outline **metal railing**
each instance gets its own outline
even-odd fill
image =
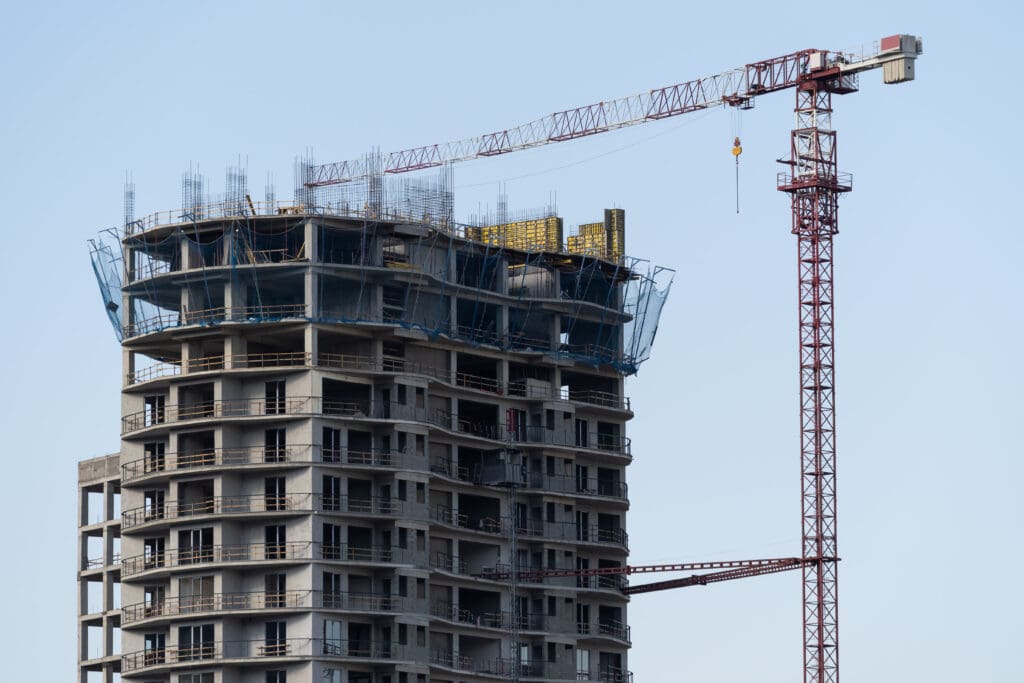
[[[111,560],[108,564],[103,557],[95,558],[88,558],[85,560],[83,569],[93,569],[116,566],[120,564],[121,560],[120,554],[116,553],[111,558]]]
[[[216,418],[261,417],[276,415],[315,414],[338,417],[360,417],[421,422],[459,433],[494,441],[548,445],[574,449],[584,448],[626,454],[630,454],[630,438],[623,436],[599,432],[572,434],[538,425],[521,428],[495,422],[486,422],[438,409],[419,408],[395,402],[348,401],[327,399],[314,396],[303,396],[268,400],[260,399],[230,399],[164,406],[161,411],[143,410],[122,416],[122,434],[172,422]]]
[[[319,606],[328,609],[375,612],[405,612],[413,601],[408,598],[376,593],[346,592],[322,592],[320,596]]]
[[[312,595],[314,591],[303,591],[214,593],[203,595],[168,597],[156,602],[139,603],[122,607],[122,624],[128,624],[147,619],[182,616],[209,612],[307,608],[313,607]]]
[[[311,354],[303,351],[284,352],[249,354],[219,355],[187,359],[183,361],[159,363],[126,374],[126,386],[132,385],[166,377],[178,376],[184,373],[188,374],[221,370],[226,368],[237,369],[270,368],[301,366],[308,365]]]
[[[308,444],[298,444],[286,446],[258,446],[242,448],[228,448],[210,449],[192,453],[167,453],[148,456],[122,464],[122,484],[142,478],[151,477],[178,470],[243,466],[264,466],[270,464],[310,464],[314,462],[355,466],[412,469],[426,469],[426,458],[418,460],[408,451],[377,449],[360,450],[352,449],[328,449]]]
[[[438,666],[467,671],[474,671],[474,661],[469,657],[461,654],[457,655],[451,650],[437,649],[433,649],[430,655],[430,664]]]
[[[483,612],[473,610],[469,608],[457,607],[452,602],[442,601],[431,602],[430,611],[431,616],[441,619],[488,628],[508,630],[514,626],[520,630],[539,631],[544,631],[546,623],[545,615],[538,613],[531,613],[515,615],[511,611]]]
[[[629,643],[631,642],[631,636],[630,627],[626,624],[618,620],[606,620],[594,622],[577,622],[576,631],[578,635],[607,637],[617,639]]]
[[[162,552],[126,557],[121,560],[122,579],[145,571],[180,567],[208,563],[226,563],[289,560],[313,560],[313,543],[309,541],[280,543],[262,543],[202,546],[197,548],[166,550]]]
[[[284,446],[260,446],[237,448],[217,448],[189,453],[172,453],[154,454],[122,464],[122,484],[143,477],[181,469],[308,462],[312,462],[311,444]]]
[[[192,501],[173,501],[126,510],[122,512],[122,531],[142,524],[159,521],[169,521],[186,517],[215,514],[222,515],[276,512],[287,512],[299,510],[314,510],[313,493],[296,493],[279,496],[275,495],[257,494],[226,496],[213,496]]]
[[[122,417],[122,434],[166,423],[202,419],[265,416],[311,412],[310,403],[315,397],[304,396],[275,399],[223,399],[165,406],[159,411],[145,410],[134,412]]]
[[[342,494],[337,496],[318,496],[318,502],[317,509],[324,512],[332,512],[381,516],[388,516],[401,515],[407,512],[406,501],[397,498],[376,496],[354,496],[350,494]],[[418,506],[412,505],[406,517],[416,516],[414,508]]]
[[[622,499],[627,499],[628,489],[626,482],[589,477],[585,478],[571,475],[554,475],[535,470],[528,472],[526,478],[522,483],[526,488],[541,489],[551,492],[576,494],[589,496]]]
[[[123,328],[124,337],[129,338],[160,331],[168,328],[192,325],[208,325],[229,322],[241,322],[272,321],[292,318],[305,319],[309,317],[307,305],[303,303],[255,306],[217,307],[202,309],[176,311],[172,310],[128,323]]]
[[[452,508],[442,504],[436,504],[430,508],[430,518],[445,524],[475,531],[479,531],[494,534],[498,534],[504,532],[504,526],[499,519],[489,517],[456,512]]]
[[[125,385],[127,386],[162,378],[177,376],[181,374],[182,370],[180,363],[158,363],[127,373]]]
[[[467,573],[468,564],[460,558],[455,558],[452,554],[436,551],[430,553],[428,563],[430,568],[457,574],[463,574]]]
[[[211,660],[306,656],[312,654],[311,639],[305,638],[228,641],[209,641],[186,646],[176,646],[132,652],[122,655],[121,664],[121,672],[131,672],[153,667]]]
[[[576,527],[576,541],[581,542],[597,543],[617,545],[628,549],[628,535],[624,528],[602,528],[595,525],[590,526]]]
[[[319,558],[326,560],[335,560],[359,562],[402,564],[408,553],[407,549],[395,546],[371,545],[367,546],[344,543],[335,544],[323,543],[319,549]]]
[[[319,353],[314,364],[311,354],[303,351],[273,353],[221,355],[190,359],[183,363],[160,363],[126,374],[126,386],[166,377],[216,370],[311,366],[358,371],[419,374],[444,383],[494,394],[524,398],[545,399],[557,398],[566,401],[630,411],[630,399],[614,393],[595,390],[577,390],[565,385],[555,392],[548,386],[527,385],[526,380],[514,380],[504,383],[493,377],[464,372],[454,372],[454,382],[449,369],[387,356],[379,360],[371,356],[347,354]]]
[[[308,590],[294,591],[278,592],[257,591],[253,592],[215,593],[204,595],[169,597],[157,602],[139,603],[122,607],[122,623],[126,625],[149,619],[166,618],[225,611],[232,611],[321,608],[327,609],[366,612],[384,612],[391,613],[407,611],[412,603],[420,602],[403,597],[372,593],[348,592],[325,592]]]

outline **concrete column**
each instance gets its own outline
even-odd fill
[[[318,329],[313,325],[307,325],[304,330],[304,350],[306,354],[308,364],[316,365],[318,362]]]
[[[509,325],[510,315],[508,306],[502,303],[498,308],[495,327],[497,336],[502,340],[509,342],[512,332]]]
[[[103,489],[104,521],[112,521],[114,518],[114,487],[113,482],[108,481],[103,484]]]
[[[181,371],[182,374],[187,374],[190,370],[189,363],[192,358],[191,347],[188,342],[181,342],[180,345]]]
[[[134,353],[122,347],[122,354],[123,380],[124,384],[127,384],[127,378],[134,375],[135,369],[135,358]]]
[[[190,292],[189,287],[182,287],[180,290],[180,309],[183,316],[186,311],[192,310]]]
[[[509,363],[507,359],[504,358],[499,360],[497,370],[497,380],[502,391],[507,395],[508,391],[509,377]]]
[[[311,263],[319,262],[318,244],[319,228],[312,219],[307,219],[304,224],[304,256]]]
[[[247,343],[245,338],[237,334],[224,336],[224,345],[225,369],[231,369],[237,367],[245,367],[244,357],[247,353]]]

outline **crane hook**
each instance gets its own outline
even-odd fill
[[[736,213],[739,214],[739,158],[743,151],[739,137],[738,136],[734,138],[734,142],[732,152],[736,162],[736,178],[735,182],[736,188]]]

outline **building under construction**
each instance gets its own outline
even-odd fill
[[[398,181],[378,172],[339,187],[309,188],[309,163],[299,163],[293,200],[253,200],[243,171],[229,169],[224,196],[211,201],[200,176],[183,178],[181,210],[135,218],[132,187],[126,193],[124,226],[92,242],[92,255],[105,306],[123,350],[121,453],[80,463],[79,681],[197,683],[403,683],[491,681],[627,681],[630,644],[624,576],[573,576],[543,580],[512,572],[625,566],[628,557],[626,468],[633,458],[625,427],[632,414],[623,381],[648,357],[672,273],[625,256],[625,213],[615,208],[568,236],[554,210],[511,216],[506,209],[463,225],[453,220],[450,170],[429,181]]]

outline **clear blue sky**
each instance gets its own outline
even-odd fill
[[[5,681],[69,681],[74,672],[75,462],[117,450],[121,355],[103,311],[87,258],[85,239],[120,221],[123,172],[134,172],[139,214],[178,206],[180,173],[196,163],[220,192],[224,166],[243,156],[255,189],[270,172],[286,196],[294,157],[311,147],[320,160],[352,159],[378,144],[384,151],[482,133],[574,106],[661,86],[803,48],[845,49],[897,32],[919,33],[926,40],[916,83],[884,87],[878,74],[864,76],[860,93],[836,99],[841,168],[854,173],[855,191],[843,198],[837,248],[841,663],[844,680],[1020,681],[1022,465],[1021,148],[1018,5],[976,2],[941,11],[934,3],[831,3],[801,11],[795,3],[688,3],[195,3],[5,3],[0,10],[0,187],[3,193],[2,289],[8,302],[0,340],[5,474],[3,573],[6,637],[0,639]],[[651,359],[628,387],[636,412],[629,526],[634,562],[793,555],[799,537],[795,252],[786,197],[774,190],[775,159],[787,153],[793,95],[780,92],[743,115],[742,214],[733,213],[732,116],[723,109],[457,168],[457,210],[462,216],[490,202],[505,179],[513,208],[543,205],[553,191],[568,223],[593,221],[606,206],[626,208],[628,251],[679,271]],[[636,597],[631,607],[636,681],[796,681],[801,674],[800,577],[790,574]]]

